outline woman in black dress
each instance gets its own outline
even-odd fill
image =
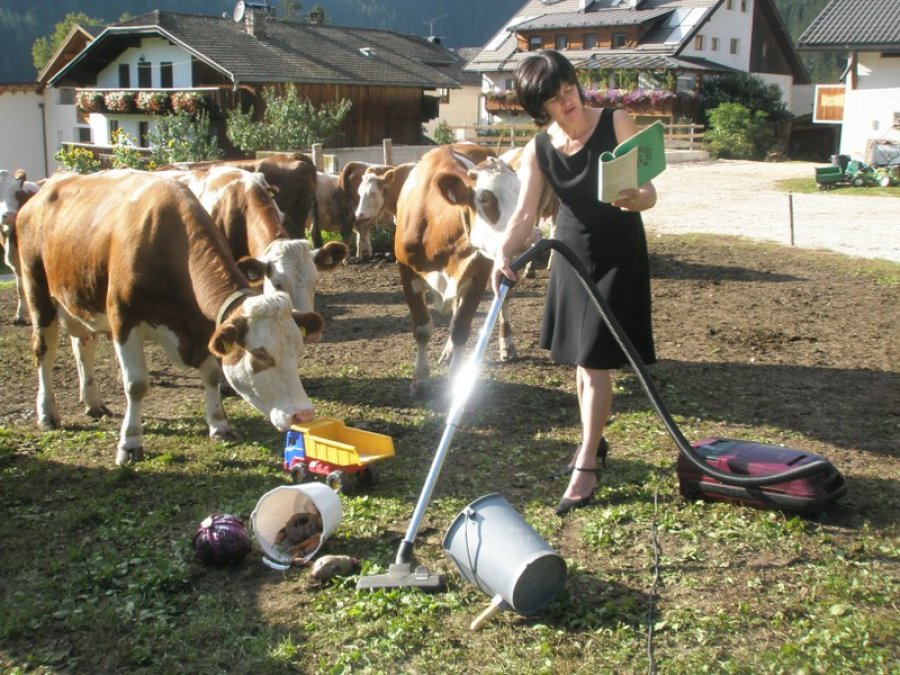
[[[636,133],[638,128],[626,110],[600,109],[586,106],[573,65],[559,52],[547,49],[525,59],[515,70],[515,84],[520,103],[543,130],[525,146],[518,172],[522,184],[517,206],[508,224],[504,241],[495,262],[493,279],[495,292],[501,275],[516,279],[508,264],[516,251],[520,251],[532,229],[543,181],[549,180],[560,200],[555,237],[569,246],[580,258],[646,364],[654,363],[648,251],[640,212],[656,204],[656,190],[650,182],[635,190],[626,190],[612,203],[599,202],[597,187],[599,155]],[[582,442],[562,474],[571,473],[569,484],[556,510],[561,515],[590,503],[598,484],[598,460],[604,467],[608,447],[602,435],[611,411],[612,393],[611,371],[628,363],[569,264],[559,258],[551,269],[540,342],[555,361],[576,366],[576,383],[582,426]]]

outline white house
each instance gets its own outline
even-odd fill
[[[896,0],[832,0],[822,11],[798,39],[798,49],[814,51],[837,51],[847,54],[847,66],[842,77],[843,83],[838,90],[843,96],[842,107],[838,100],[832,120],[825,114],[819,116],[820,120],[841,123],[840,154],[873,161],[872,153],[875,146],[895,150],[876,160],[895,159],[900,163],[900,3]],[[819,106],[827,107],[820,97]]]

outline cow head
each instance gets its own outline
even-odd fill
[[[293,309],[302,312],[312,312],[314,308],[315,289],[320,271],[333,269],[345,259],[348,253],[347,245],[340,242],[329,242],[319,249],[312,249],[306,240],[288,239],[277,239],[270,244],[259,258],[266,265],[264,275],[263,292],[269,295],[281,290],[289,295]]]
[[[26,175],[24,171],[18,170],[13,174],[6,170],[0,170],[0,242],[6,253],[8,259],[10,255],[10,242],[14,234],[14,227],[19,209],[27,202],[30,197],[37,193],[39,186],[35,183],[26,180]]]
[[[292,312],[288,296],[282,292],[271,295],[250,296],[217,327],[209,343],[210,352],[221,360],[223,373],[230,384],[244,399],[268,417],[273,425],[281,431],[287,431],[292,424],[310,421],[314,415],[313,405],[305,391],[299,376],[299,361],[304,349],[304,339],[311,341],[318,339],[324,326],[324,319],[317,313]]]
[[[358,202],[354,215],[356,221],[363,223],[374,221],[384,208],[386,191],[394,179],[396,172],[392,169],[380,175],[375,172],[367,172],[363,174],[357,190]]]
[[[446,172],[437,177],[437,183],[441,193],[450,203],[460,206],[468,206],[474,213],[470,226],[469,237],[472,245],[488,257],[493,258],[499,249],[507,223],[517,203],[521,184],[517,174],[501,159],[490,157],[465,174],[465,179],[456,173]]]

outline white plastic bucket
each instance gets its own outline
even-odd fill
[[[501,494],[493,493],[482,497],[472,502],[460,512],[446,533],[442,545],[465,579],[492,597],[492,604],[472,626],[475,630],[493,613],[509,606],[521,615],[534,614],[549,605],[557,596],[565,585],[567,573],[566,563],[505,499]]]
[[[309,483],[305,484],[280,486],[268,492],[261,497],[251,515],[251,526],[256,541],[263,554],[263,562],[276,569],[288,569],[291,565],[291,556],[276,546],[276,536],[292,516],[298,513],[313,513],[318,512],[321,516],[323,529],[318,546],[313,551],[303,558],[304,562],[313,558],[326,540],[334,531],[342,520],[342,504],[338,495],[335,491],[321,483]]]

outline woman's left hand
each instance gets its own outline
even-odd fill
[[[621,191],[619,197],[611,202],[612,206],[619,208],[624,211],[631,212],[639,212],[650,208],[654,206],[656,201],[656,196],[655,189],[649,189],[645,186],[639,189],[627,189]]]

